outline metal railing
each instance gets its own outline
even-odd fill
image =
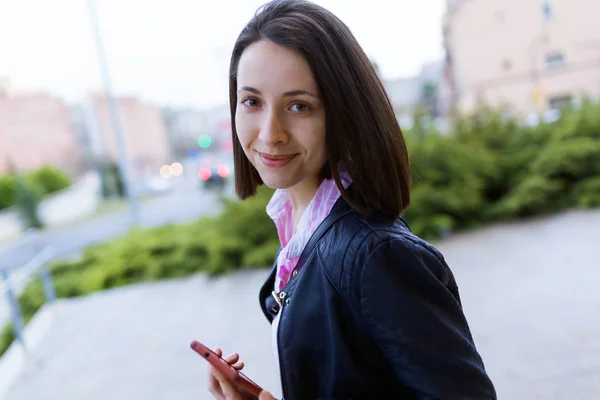
[[[3,259],[6,254],[17,251],[23,246],[34,243],[35,256],[31,257],[25,262],[18,262],[13,265],[0,265],[0,282],[2,285],[0,288],[0,301],[6,298],[10,314],[14,336],[15,340],[19,342],[25,351],[27,348],[24,336],[25,323],[18,298],[28,284],[34,280],[36,273],[41,280],[45,296],[46,304],[52,305],[55,302],[56,296],[49,266],[49,262],[54,258],[54,249],[50,246],[40,246],[35,244],[38,234],[35,232],[29,234],[23,239],[9,247],[0,250],[0,259]],[[0,325],[4,322],[0,320]]]

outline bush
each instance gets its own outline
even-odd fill
[[[11,323],[7,324],[7,326],[6,324],[0,332],[0,356],[6,352],[14,340],[13,327]]]
[[[16,182],[14,176],[0,176],[0,210],[13,206],[15,201],[14,197],[15,187]]]
[[[566,110],[558,121],[531,127],[522,126],[517,121],[505,118],[500,112],[483,107],[471,116],[455,121],[452,135],[443,136],[433,129],[407,132],[407,144],[411,154],[413,181],[411,205],[405,213],[415,233],[427,239],[436,239],[451,230],[464,229],[499,220],[526,217],[577,206],[590,207],[598,205],[600,196],[600,116],[600,103],[584,101],[580,109]]]
[[[583,207],[600,207],[600,176],[595,176],[597,177],[588,178],[577,183],[573,188],[573,200],[578,206]]]
[[[33,185],[38,187],[42,196],[46,196],[64,189],[70,186],[72,182],[69,176],[59,169],[51,166],[44,166],[26,176]]]
[[[51,166],[44,166],[24,176],[25,182],[22,187],[17,187],[17,178],[15,174],[11,174],[6,176],[0,176],[0,210],[16,205],[18,199],[17,194],[17,190],[21,190],[24,188],[36,196],[32,197],[39,200],[48,195],[61,190],[71,185],[71,180],[68,175],[56,168]]]

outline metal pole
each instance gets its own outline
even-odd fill
[[[0,274],[4,282],[4,285],[6,289],[6,293],[12,317],[12,324],[14,336],[21,344],[24,350],[26,347],[23,333],[24,327],[24,323],[19,303],[15,292],[10,281],[8,271],[4,269],[0,270]]]
[[[54,304],[56,297],[55,289],[52,280],[50,269],[46,261],[40,267],[40,276],[45,294],[46,298],[46,303],[50,305]]]
[[[126,146],[126,142],[118,109],[112,91],[108,65],[102,41],[94,0],[88,0],[88,7],[92,24],[93,30],[104,86],[105,94],[107,101],[109,114],[112,127],[117,139],[119,160],[120,173],[130,210],[131,222],[134,226],[139,223],[139,206],[135,193],[133,193],[131,169]]]

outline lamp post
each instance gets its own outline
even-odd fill
[[[123,184],[126,197],[128,201],[132,226],[139,224],[139,205],[135,193],[133,192],[131,168],[126,146],[126,142],[120,117],[117,105],[113,95],[108,65],[103,46],[95,4],[95,0],[88,0],[88,9],[90,16],[99,63],[103,81],[104,90],[107,103],[110,121],[112,128],[117,140],[118,155],[119,161],[119,171]]]

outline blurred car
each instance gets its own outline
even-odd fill
[[[198,170],[198,177],[203,188],[223,190],[230,179],[231,169],[229,165],[223,160],[208,159],[203,162],[201,167]]]

